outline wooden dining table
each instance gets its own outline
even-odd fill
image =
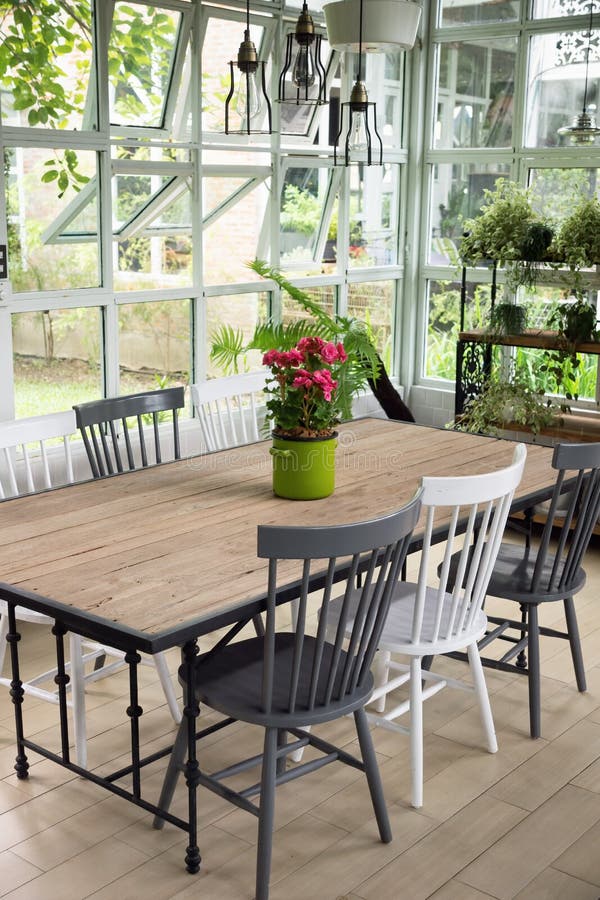
[[[423,475],[474,475],[509,465],[515,445],[510,441],[379,419],[362,419],[340,426],[336,459],[336,488],[330,497],[315,501],[290,501],[274,496],[271,485],[271,459],[266,441],[52,490],[0,503],[0,597],[8,606],[17,753],[15,768],[20,779],[28,776],[27,750],[33,750],[188,831],[191,849],[196,848],[195,785],[190,785],[189,820],[164,812],[142,795],[141,776],[144,765],[170,750],[141,759],[137,675],[140,651],[153,653],[177,646],[182,648],[182,665],[192,668],[198,652],[198,637],[228,625],[237,629],[264,609],[267,561],[256,556],[257,524],[330,525],[370,519],[398,509],[413,496]],[[131,764],[104,776],[83,768],[71,760],[65,669],[60,648],[68,631],[124,651],[130,672],[129,715],[131,732]],[[19,652],[18,605],[42,612],[55,620],[59,676],[60,752],[38,745],[24,734]],[[533,445],[528,450],[524,476],[515,496],[513,510],[524,509],[549,497],[555,481],[551,448]],[[196,761],[197,705],[192,693],[184,699],[189,728],[188,765]],[[281,603],[294,598],[293,580],[281,592]],[[414,532],[412,549],[419,549],[420,525]]]

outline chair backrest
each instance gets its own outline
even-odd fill
[[[50,488],[58,484],[73,483],[74,479],[71,453],[70,436],[76,432],[75,413],[71,410],[62,412],[20,419],[8,422],[0,422],[0,499],[3,499]],[[60,439],[64,461],[59,478],[52,476],[46,441]]]
[[[532,594],[567,593],[576,579],[600,513],[600,443],[573,444],[565,443],[555,446],[552,463],[558,474],[537,553],[530,589]],[[566,488],[564,482],[574,477],[574,484]],[[551,543],[553,537],[557,543]]]
[[[213,451],[255,442],[260,439],[258,417],[260,403],[257,397],[264,390],[267,376],[265,372],[260,372],[215,379],[191,385],[192,399],[198,415],[204,441],[208,450]]]
[[[263,712],[271,713],[274,687],[274,656],[276,645],[276,606],[281,586],[278,582],[278,565],[281,561],[298,560],[299,599],[294,634],[290,635],[291,661],[287,712],[293,713],[344,702],[345,697],[362,687],[370,676],[370,668],[387,614],[393,590],[399,579],[413,529],[420,516],[421,494],[420,488],[414,498],[399,511],[377,519],[347,525],[315,527],[258,526],[258,556],[269,559],[267,611],[265,628],[262,697]],[[340,571],[346,584],[334,643],[326,641],[328,610],[334,583],[340,579]],[[309,592],[322,591],[316,638],[307,640],[305,633]],[[350,640],[344,649],[345,628],[352,614],[354,619]],[[356,576],[361,569],[364,573],[356,607]],[[312,581],[314,573],[319,573],[319,582]]]
[[[471,629],[483,605],[488,585],[498,553],[514,493],[521,479],[527,454],[525,445],[517,444],[511,465],[501,470],[471,476],[423,477],[423,505],[426,511],[425,527],[411,631],[411,643],[431,643],[456,638]],[[451,514],[442,563],[437,567],[438,577],[436,586],[431,585],[430,566],[432,545],[436,537],[436,523],[441,512],[446,518],[450,507]]]
[[[152,421],[154,452],[154,460],[157,465],[163,461],[162,457],[159,431],[160,413],[172,411],[174,458],[179,459],[181,454],[177,410],[184,407],[184,387],[176,387],[104,399],[74,406],[77,425],[81,432],[94,478],[121,473],[124,469],[121,451],[125,451],[127,468],[131,470],[149,465],[143,417],[150,416]],[[127,419],[136,417],[139,443],[139,462],[133,448]],[[120,444],[118,425],[119,420],[125,447]]]

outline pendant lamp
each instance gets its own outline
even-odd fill
[[[321,105],[327,103],[325,71],[320,56],[322,35],[315,33],[314,23],[305,0],[296,24],[295,31],[287,36],[285,60],[279,79],[279,87],[278,98],[279,102],[300,105]],[[288,77],[291,72],[291,83]]]
[[[587,45],[585,53],[585,74],[584,91],[582,111],[578,115],[574,116],[570,125],[566,125],[558,129],[558,134],[562,136],[568,136],[571,143],[579,145],[592,144],[600,133],[600,127],[597,126],[595,117],[588,112],[588,94],[589,60],[592,35],[594,0],[590,0],[590,6],[589,23],[587,35]]]
[[[267,94],[265,76],[265,62],[258,60],[257,50],[250,36],[250,1],[246,2],[246,27],[244,31],[244,38],[239,48],[236,61],[230,61],[230,87],[225,103],[225,134],[270,134],[272,130],[272,122],[271,105]],[[240,123],[238,127],[231,127],[231,111],[236,111]],[[267,128],[259,127],[263,117],[263,106],[266,110]],[[236,84],[236,68],[239,72]]]
[[[383,144],[376,125],[376,102],[369,102],[365,84],[362,79],[363,53],[362,41],[363,23],[363,0],[360,0],[359,13],[358,73],[350,95],[350,100],[340,105],[340,127],[334,145],[334,165],[338,165],[338,146],[347,122],[343,150],[343,163],[347,166],[353,163],[363,162],[362,156],[366,152],[366,165],[383,165]],[[373,142],[376,138],[375,157],[373,151]]]

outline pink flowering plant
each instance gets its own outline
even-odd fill
[[[291,350],[269,349],[263,356],[263,364],[269,367],[272,374],[267,380],[265,391],[268,399],[266,403],[275,433],[296,437],[319,437],[332,435],[335,426],[340,420],[344,407],[340,393],[348,358],[343,344],[324,340],[316,336],[308,336],[300,339]]]

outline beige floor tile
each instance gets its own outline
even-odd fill
[[[0,854],[0,896],[3,896],[21,885],[31,881],[41,874],[42,870],[24,860],[10,851],[5,851]]]
[[[527,885],[513,900],[598,900],[598,888],[592,885],[552,868],[548,868]]]
[[[548,866],[576,840],[600,820],[600,796],[568,784],[532,813],[460,873],[460,880],[501,900],[510,900]]]
[[[600,855],[598,851],[600,844],[600,823],[597,823],[572,843],[566,851],[554,860],[553,867],[582,880],[600,887]]]
[[[111,838],[76,856],[7,895],[13,900],[80,900],[91,895],[100,888],[114,881],[123,874],[136,868],[148,858],[138,851]]]
[[[600,726],[588,720],[584,720],[575,725],[508,775],[492,788],[490,793],[502,800],[530,810],[535,809],[571,780],[581,774],[600,754]]]

